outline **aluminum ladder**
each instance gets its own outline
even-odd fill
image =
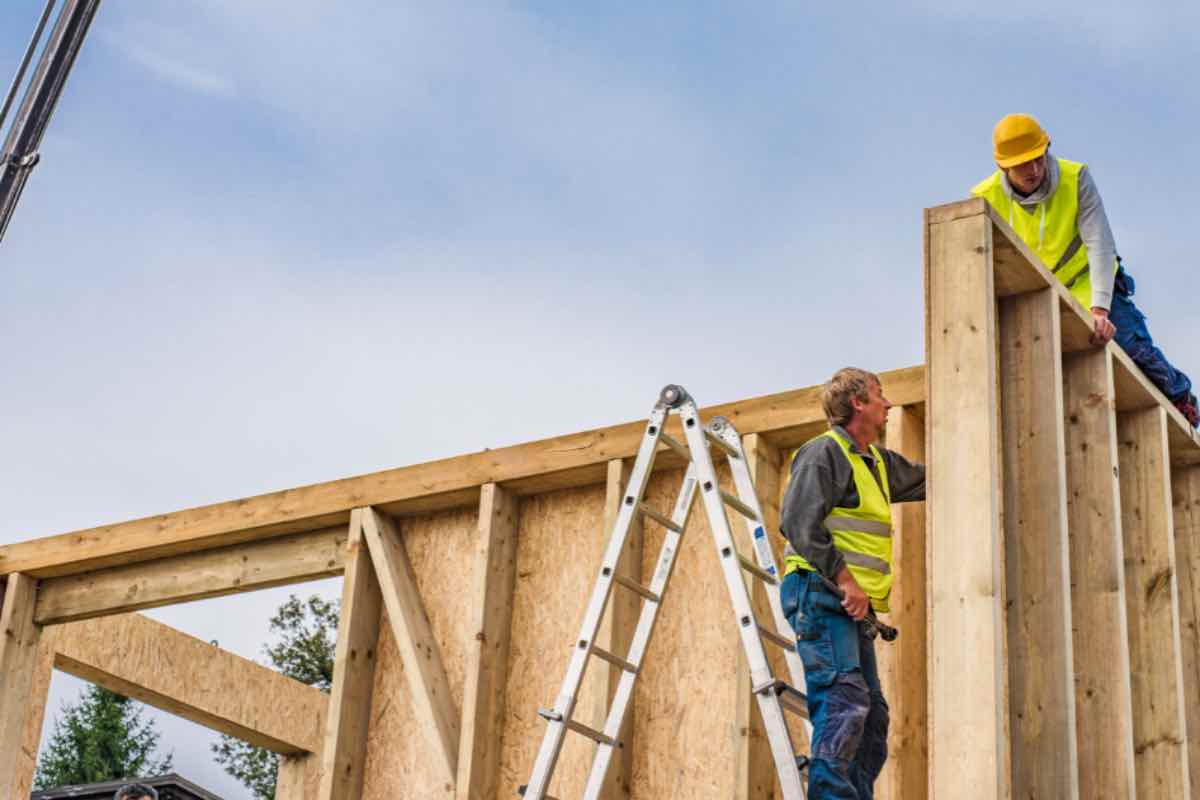
[[[807,757],[796,755],[784,711],[789,711],[807,720],[807,699],[797,688],[804,675],[793,632],[784,616],[779,591],[780,578],[740,437],[728,420],[718,417],[704,427],[694,399],[681,386],[667,385],[651,412],[560,691],[552,708],[537,712],[549,722],[529,780],[518,792],[528,800],[560,800],[547,792],[568,730],[593,740],[597,746],[582,799],[598,800],[626,715],[697,492],[702,497],[751,675],[751,683],[769,741],[784,800],[804,800]],[[622,669],[603,730],[596,730],[572,718],[590,656]],[[636,516],[667,529],[650,584],[646,587],[617,573],[617,565]],[[610,653],[594,644],[613,586],[642,597],[641,613],[627,654]],[[645,505],[643,498],[655,460],[663,445],[681,456],[688,465],[670,518]],[[765,584],[774,625],[763,625],[756,617],[742,572]],[[725,508],[731,509],[745,521],[753,542],[754,562],[737,550]],[[784,650],[791,683],[775,678],[764,648],[764,641]],[[714,450],[728,460],[737,494],[728,493],[719,487],[712,454]],[[685,443],[663,432],[671,412],[680,417]]]

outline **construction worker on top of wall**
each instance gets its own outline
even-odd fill
[[[876,375],[853,367],[840,370],[822,387],[822,404],[831,429],[806,443],[793,456],[789,483],[781,511],[781,528],[786,538],[785,577],[781,586],[783,609],[798,638],[797,648],[804,665],[809,713],[813,727],[812,758],[809,768],[809,800],[873,800],[874,784],[886,760],[889,711],[880,684],[871,630],[863,622],[869,608],[886,613],[892,584],[891,503],[925,500],[925,469],[894,452],[872,445],[883,433],[890,407]],[[835,581],[845,598],[840,600],[821,580],[822,575]]]
[[[1093,316],[1093,342],[1100,345],[1114,338],[1145,374],[1171,400],[1193,426],[1200,426],[1200,415],[1190,379],[1172,365],[1155,345],[1145,324],[1145,317],[1133,304],[1134,281],[1122,265],[1098,190],[1086,165],[1049,154],[1050,138],[1035,118],[1024,114],[1010,114],[999,121],[993,132],[994,160],[1000,169],[971,189],[972,193],[985,199],[1071,292]]]

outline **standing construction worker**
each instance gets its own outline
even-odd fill
[[[1097,187],[1086,165],[1049,154],[1050,138],[1035,118],[1024,114],[1009,114],[996,125],[993,136],[994,158],[999,170],[970,190],[990,204],[1093,316],[1093,341],[1100,345],[1114,338],[1144,373],[1169,398],[1193,426],[1200,426],[1200,415],[1190,379],[1172,365],[1155,345],[1145,323],[1145,317],[1131,301],[1136,287],[1117,254],[1112,233]]]
[[[781,528],[786,538],[785,577],[780,589],[784,612],[798,637],[797,648],[804,665],[808,703],[813,732],[809,800],[872,800],[874,784],[886,760],[889,710],[880,686],[872,629],[862,622],[870,609],[886,613],[892,584],[891,503],[925,499],[925,469],[894,452],[872,445],[883,434],[890,406],[874,373],[847,367],[837,372],[822,388],[822,404],[831,429],[802,446],[792,458],[790,481],[781,511]],[[844,597],[840,600],[821,578],[832,578]]]

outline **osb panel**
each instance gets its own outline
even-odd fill
[[[526,783],[545,730],[545,722],[536,714],[539,707],[550,707],[557,696],[603,553],[607,532],[602,530],[606,486],[601,484],[529,497],[521,501],[515,589],[498,797],[515,797],[519,785]],[[568,733],[550,791],[557,797],[577,797],[582,793],[594,746],[578,735]],[[603,720],[580,718],[582,722],[600,728]],[[589,670],[588,681],[598,678],[602,670]]]
[[[632,794],[634,798],[727,798],[734,793],[736,728],[735,719],[736,672],[740,642],[727,591],[701,500],[697,498],[636,691]],[[682,472],[668,472],[651,480],[646,501],[662,512],[670,515],[682,478]],[[643,576],[652,575],[665,531],[650,522],[646,525]],[[726,469],[720,470],[721,483],[732,492]],[[735,527],[739,542],[744,535]],[[740,527],[740,518],[730,520]]]
[[[456,708],[461,710],[467,645],[471,620],[470,601],[473,549],[477,534],[477,509],[465,509],[407,518],[396,521],[438,644]],[[395,800],[399,798],[453,798],[454,792],[438,773],[430,739],[417,729],[412,711],[408,683],[386,613],[381,622],[365,777],[363,800]]]

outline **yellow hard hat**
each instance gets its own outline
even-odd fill
[[[1050,140],[1048,135],[1034,117],[1026,114],[1008,114],[995,127],[993,135],[995,161],[1000,168],[1009,168],[1030,161],[1043,155],[1046,151]]]

